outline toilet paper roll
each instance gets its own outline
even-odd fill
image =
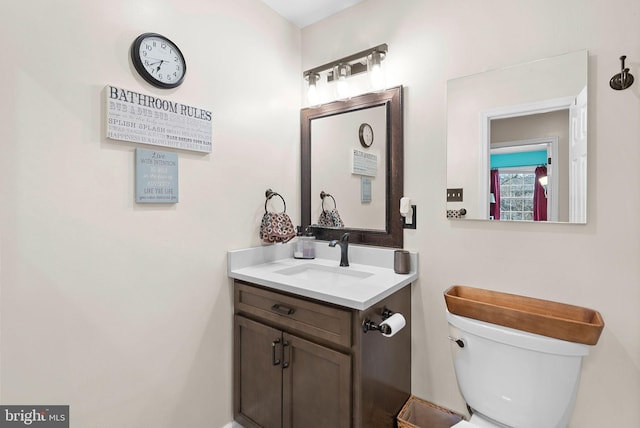
[[[386,333],[382,333],[383,336],[388,337],[392,337],[403,328],[405,327],[406,321],[403,315],[399,313],[395,313],[381,323],[380,326],[385,325],[389,326],[391,328],[391,332],[387,334]]]

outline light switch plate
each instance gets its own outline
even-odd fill
[[[463,189],[461,188],[448,188],[447,191],[447,202],[462,202],[463,200]]]
[[[417,223],[417,209],[416,205],[411,205],[412,213],[412,223],[408,223],[406,222],[406,218],[402,217],[403,227],[405,229],[416,229]]]

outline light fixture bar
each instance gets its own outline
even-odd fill
[[[335,66],[342,64],[347,64],[351,65],[351,75],[362,73],[367,71],[367,66],[366,61],[368,56],[374,52],[378,52],[384,55],[386,55],[388,48],[387,44],[383,44],[376,46],[351,55],[311,69],[304,71],[303,75],[306,79],[310,74],[319,74],[325,71],[330,71],[327,80],[332,82],[333,78],[333,73],[332,71]],[[364,60],[363,63],[357,60]]]

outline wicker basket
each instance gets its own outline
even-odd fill
[[[429,402],[416,397],[412,395],[407,401],[400,412],[397,418],[398,428],[449,428],[465,418],[458,414]]]

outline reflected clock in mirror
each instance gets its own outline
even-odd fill
[[[402,220],[399,211],[399,204],[403,191],[403,135],[402,86],[382,91],[360,95],[351,98],[301,110],[302,227],[310,226],[317,239],[326,240],[338,239],[344,232],[349,232],[349,242],[399,248],[403,246]],[[337,209],[344,227],[327,227],[320,217],[324,210]],[[321,198],[322,191],[329,194],[332,198]]]
[[[508,221],[533,221],[586,223],[587,217],[587,50],[567,54],[451,80],[447,83],[447,188],[463,188],[464,200],[460,202],[447,202],[447,210],[465,209],[467,213],[463,218]]]

